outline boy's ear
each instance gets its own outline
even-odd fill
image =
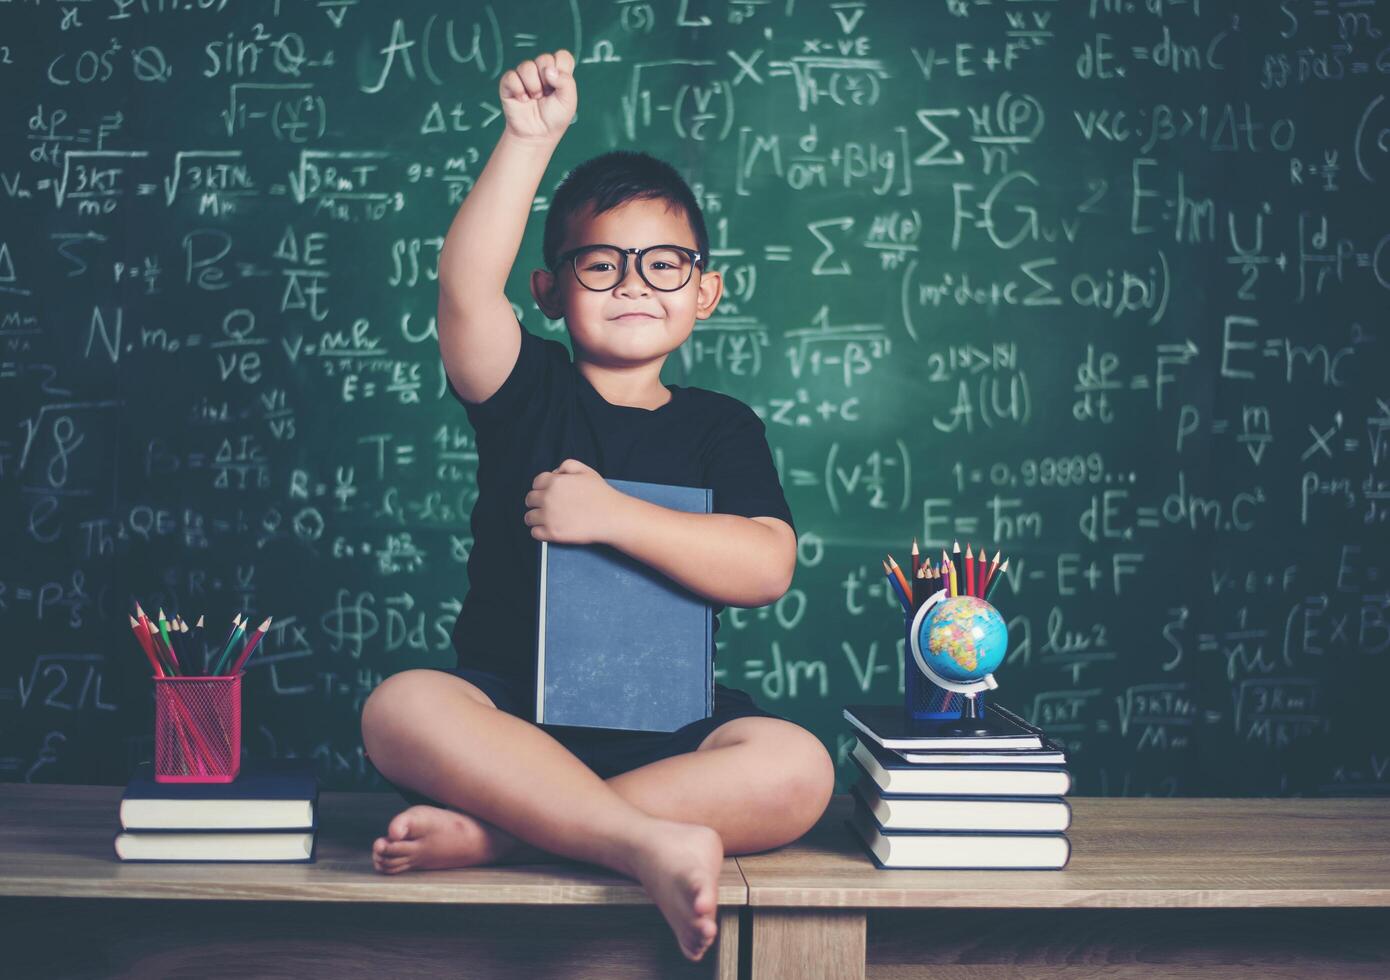
[[[722,294],[722,274],[716,271],[702,273],[697,290],[697,300],[696,319],[707,319],[714,311]]]
[[[563,306],[560,301],[556,276],[547,269],[535,269],[531,274],[530,285],[533,296],[538,306],[546,317],[552,320],[562,319],[564,315]]]

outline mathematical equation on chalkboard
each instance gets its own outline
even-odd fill
[[[629,3],[387,4],[361,0],[0,0],[0,390],[0,490],[5,494],[0,621],[11,641],[0,659],[0,773],[10,780],[119,782],[150,749],[152,693],[122,616],[129,599],[277,615],[245,683],[248,750],[315,757],[329,787],[379,786],[361,748],[357,714],[381,678],[407,667],[453,665],[450,633],[466,592],[479,447],[443,376],[435,320],[443,236],[502,131],[497,79],[519,61],[562,46],[575,54],[581,107],[536,198],[508,294],[525,330],[565,341],[527,291],[550,195],[566,168],[613,147],[645,149],[675,163],[697,194],[725,288],[718,308],[666,362],[663,379],[732,393],[759,414],[800,533],[793,587],[771,606],[725,610],[715,676],[817,733],[835,753],[845,785],[855,776],[840,705],[902,698],[905,638],[879,558],[967,542],[1014,556],[996,599],[1010,634],[997,697],[1065,746],[1078,794],[1386,793],[1390,743],[1372,721],[1390,660],[1390,392],[1385,381],[1390,258],[1390,15],[1382,4],[1344,1],[1087,0]]]

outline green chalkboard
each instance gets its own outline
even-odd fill
[[[995,697],[1066,744],[1078,795],[1384,793],[1390,744],[1380,720],[1390,654],[1387,290],[1390,286],[1390,28],[1382,7],[1147,0],[823,4],[726,0],[617,4],[155,0],[92,4],[0,2],[0,538],[0,763],[9,781],[121,784],[152,748],[153,686],[125,619],[133,599],[225,627],[236,611],[275,622],[244,681],[245,751],[312,757],[326,789],[386,788],[361,749],[359,709],[383,677],[410,667],[452,665],[449,634],[466,591],[477,456],[466,417],[447,392],[433,326],[441,239],[501,131],[497,79],[519,61],[562,46],[577,54],[581,107],[542,184],[508,293],[526,330],[568,342],[530,299],[547,199],[570,166],[612,147],[645,148],[677,165],[698,193],[727,290],[719,309],[665,365],[665,381],[728,391],[759,412],[801,534],[794,586],[773,606],[725,613],[717,678],[814,731],[836,755],[842,792],[853,778],[841,705],[901,698],[903,621],[879,564],[889,552],[904,565],[914,536],[933,558],[958,541],[1011,559],[995,599],[1011,634]]]

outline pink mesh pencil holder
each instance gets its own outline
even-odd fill
[[[240,763],[241,705],[241,672],[230,676],[155,677],[155,751],[154,778],[156,782],[177,783],[227,783],[238,777]]]

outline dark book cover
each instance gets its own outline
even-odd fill
[[[713,605],[662,573],[608,545],[571,545],[540,541],[536,653],[536,723],[618,730],[670,732],[713,714]],[[670,509],[710,514],[714,495],[710,489],[609,479],[607,483],[624,493]]]
[[[989,731],[984,734],[957,734],[950,730],[958,719],[916,719],[909,717],[902,704],[876,705],[848,705],[843,708],[843,716],[858,730],[881,746],[891,749],[1036,749],[1043,748],[1044,735],[1040,730],[991,700],[985,704],[985,723]]]
[[[298,758],[272,758],[249,756],[243,759],[237,778],[229,783],[162,783],[155,781],[152,762],[146,761],[136,767],[118,803],[118,820],[122,829],[135,833],[151,832],[184,833],[291,831],[312,830],[317,820],[319,787],[311,759]]]
[[[243,760],[236,779],[225,783],[161,783],[154,779],[153,763],[147,759],[134,769],[121,799],[208,800],[299,800],[316,798],[318,785],[311,760],[300,758],[270,758],[247,755]]]

